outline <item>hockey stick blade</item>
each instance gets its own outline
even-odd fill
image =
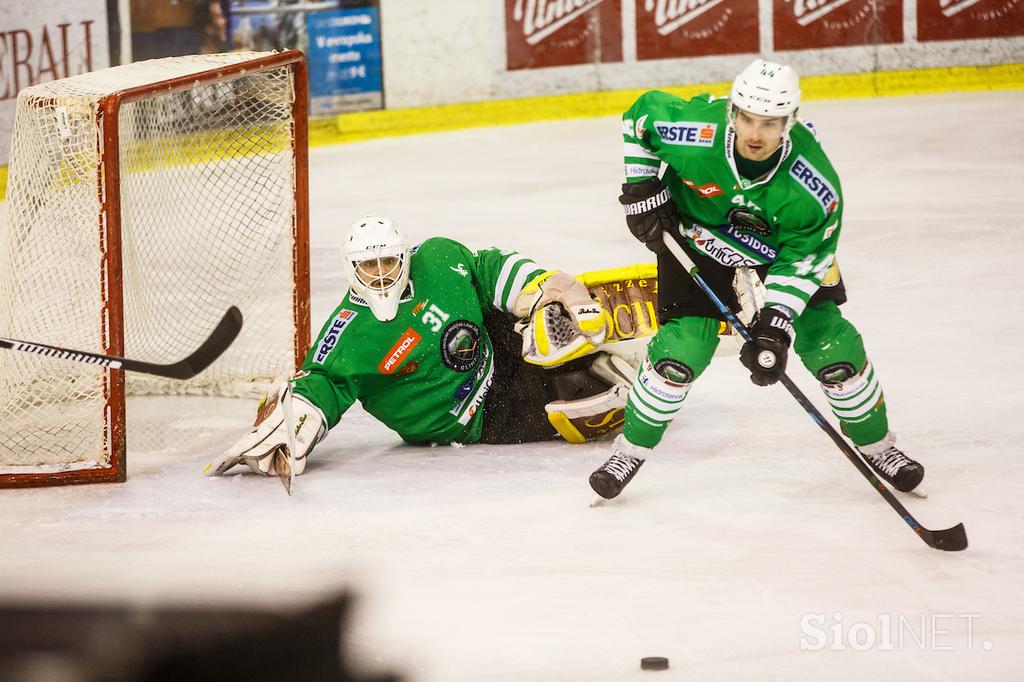
[[[243,319],[241,311],[233,305],[225,314],[209,337],[202,343],[198,349],[182,360],[169,364],[153,363],[30,342],[0,338],[0,348],[37,354],[55,358],[97,365],[113,369],[120,369],[168,378],[183,380],[192,378],[206,369],[228,348],[238,335],[242,327]]]
[[[948,551],[962,551],[968,548],[968,541],[964,525],[960,523],[955,526],[944,530],[932,531],[922,527],[918,532],[926,543],[931,547],[939,550]]]

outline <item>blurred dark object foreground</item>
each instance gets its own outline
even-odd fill
[[[302,611],[277,611],[231,608],[162,608],[131,606],[69,606],[49,604],[27,604],[0,607],[0,679],[4,682],[123,682],[280,681],[397,682],[398,676],[359,677],[350,669],[342,633],[347,628],[352,602],[351,595],[341,594]]]

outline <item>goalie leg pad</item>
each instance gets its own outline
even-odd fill
[[[553,401],[546,406],[549,421],[562,437],[570,443],[580,444],[619,430],[623,426],[629,387],[618,385],[592,397],[571,401]]]
[[[587,370],[590,380],[585,383],[591,386],[596,382],[608,388],[598,393],[578,399],[553,401],[545,406],[550,423],[566,441],[579,444],[618,431],[624,422],[626,405],[635,370],[625,359],[601,352]],[[559,386],[559,393],[573,395],[585,389],[573,372],[562,379],[562,383],[571,382],[572,386]]]

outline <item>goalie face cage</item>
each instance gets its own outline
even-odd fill
[[[21,353],[0,350],[0,487],[126,480],[126,394],[256,395],[296,371],[310,342],[309,306],[306,61],[299,51],[278,53],[237,53],[160,59],[121,66],[34,86],[19,94],[9,173],[7,230],[0,232],[0,335],[153,362],[174,362],[196,349],[230,305],[238,305],[246,319],[241,334],[221,358],[195,379],[179,382]]]

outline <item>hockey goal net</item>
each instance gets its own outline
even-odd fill
[[[30,87],[19,93],[9,171],[7,224],[0,233],[0,336],[161,363],[177,361],[197,348],[231,304],[244,314],[244,330],[223,356],[195,379],[179,382],[0,349],[0,486],[125,480],[126,394],[251,395],[292,374],[309,344],[309,295],[307,189],[306,64],[300,52],[187,56],[139,62]]]

